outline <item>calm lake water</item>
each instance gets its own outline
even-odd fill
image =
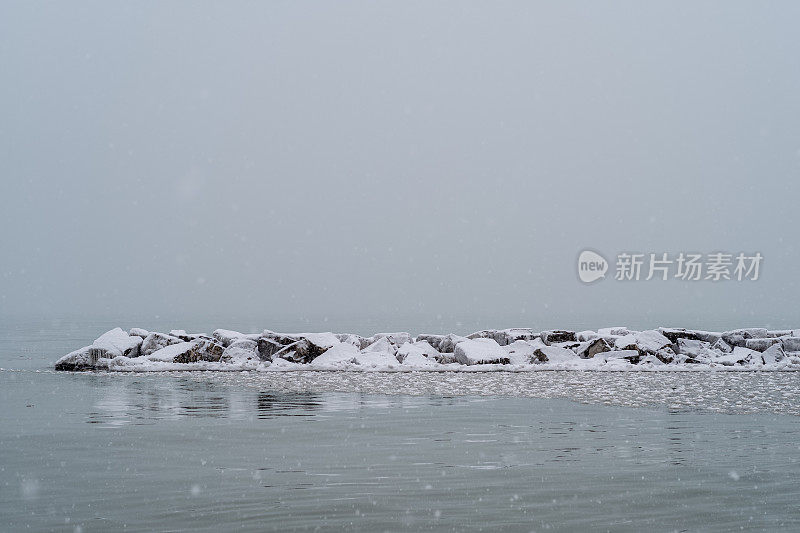
[[[604,374],[552,372],[529,374],[416,374],[266,373],[74,374],[49,371],[55,357],[90,341],[104,328],[69,325],[56,332],[17,324],[0,336],[0,530],[244,530],[263,531],[356,530],[661,531],[800,530],[800,377],[793,373],[714,373]]]

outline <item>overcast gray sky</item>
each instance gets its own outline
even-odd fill
[[[575,327],[684,325],[723,328],[749,324],[800,328],[798,221],[800,205],[800,6],[798,2],[98,2],[34,3],[0,2],[0,178],[2,182],[0,295],[1,315],[222,317],[266,326],[300,323],[308,329],[418,329],[467,331],[481,327]],[[575,260],[585,246],[604,252],[760,251],[765,257],[757,282],[617,282],[610,278],[589,286],[577,281]]]

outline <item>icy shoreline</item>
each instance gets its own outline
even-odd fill
[[[315,333],[277,333],[269,330],[248,334],[222,329],[215,330],[211,335],[175,330],[163,333],[134,328],[127,332],[118,327],[105,333],[90,345],[65,355],[55,363],[55,370],[80,371],[163,372],[168,371],[259,371],[282,372],[293,371],[442,372],[611,371],[789,371],[800,370],[800,330],[768,330],[764,328],[746,328],[722,332],[669,328],[635,331],[622,326],[589,331],[550,330],[538,332],[525,328],[480,331],[466,336],[398,333],[380,333],[367,337],[351,334]]]

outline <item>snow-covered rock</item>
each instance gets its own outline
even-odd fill
[[[244,338],[239,338],[230,343],[224,350],[221,356],[220,360],[227,363],[239,363],[252,360],[260,360],[257,340]]]
[[[91,346],[87,346],[69,353],[57,360],[55,364],[55,370],[60,371],[77,371],[90,370],[94,368],[94,362],[91,361],[90,356],[90,352]]]
[[[733,349],[732,353],[716,358],[713,362],[726,366],[743,365],[748,365],[756,362],[763,363],[760,353],[745,347],[736,346]]]
[[[584,330],[586,331],[581,331],[576,333],[576,340],[581,343],[593,340],[601,337],[601,335],[597,332],[589,330]]]
[[[800,352],[800,337],[792,336],[794,337],[785,337],[780,339],[783,350],[787,352]]]
[[[140,328],[131,328],[128,333],[131,336],[137,336],[142,338],[143,339],[147,337],[150,333],[150,332],[144,329]]]
[[[225,348],[229,347],[234,342],[240,339],[249,339],[254,341],[259,338],[260,334],[244,334],[236,331],[223,329],[217,329],[212,333],[212,337]]]
[[[491,339],[481,338],[482,339],[466,340],[461,342],[456,345],[454,353],[457,362],[465,365],[488,364],[509,364],[509,356],[495,340]]]
[[[721,337],[712,347],[715,351],[726,354],[733,352],[733,347],[724,340]]]
[[[559,330],[550,330],[541,332],[540,337],[546,345],[551,345],[566,342],[576,342],[577,340],[575,331]]]
[[[510,364],[516,365],[531,364],[535,350],[539,347],[545,346],[539,338],[535,338],[536,343],[533,341],[517,340],[510,344],[503,347],[509,358]]]
[[[745,347],[752,350],[760,352],[764,351],[774,344],[779,344],[781,343],[780,339],[774,338],[751,338],[749,339],[745,339]]]
[[[406,343],[401,346],[396,353],[396,358],[403,366],[415,368],[426,368],[435,367],[439,361],[438,359],[442,355],[438,352],[426,341],[418,341],[414,343]]]
[[[374,335],[368,339],[368,345],[373,344],[381,339],[384,339],[397,348],[403,344],[412,340],[411,335],[407,332],[396,332],[394,333],[379,333]]]
[[[369,340],[359,335],[351,334],[336,334],[337,339],[341,342],[347,343],[351,344],[360,350],[364,348],[370,344]]]
[[[506,346],[518,340],[525,340],[530,341],[539,336],[539,334],[528,328],[509,328],[501,330],[491,329],[478,331],[467,336],[467,339],[473,340],[475,339],[486,338],[494,340],[501,346]]]
[[[457,344],[468,339],[465,337],[453,334],[443,335],[422,334],[416,337],[416,341],[426,341],[435,349],[442,354],[453,353]]]
[[[225,348],[216,342],[209,339],[199,339],[191,343],[193,347],[186,352],[178,355],[174,358],[174,362],[179,363],[189,363],[203,361],[215,362],[220,360]]]
[[[156,332],[151,332],[144,340],[141,346],[141,355],[149,355],[167,346],[184,342],[177,337]]]
[[[356,347],[349,343],[338,342],[332,346],[309,363],[309,367],[321,369],[334,369],[345,368],[347,365],[356,363],[356,358],[360,353]]]
[[[785,352],[780,343],[773,344],[761,353],[762,362],[766,365],[774,365],[782,361],[786,358]]]
[[[577,354],[572,350],[556,346],[545,346],[547,345],[535,349],[532,358],[533,362],[537,362],[542,363],[547,362],[556,363],[560,363],[578,360]]]
[[[673,344],[677,344],[678,339],[695,340],[703,341],[713,344],[721,337],[721,333],[698,330],[688,330],[684,328],[665,328],[663,327],[656,330],[669,339]]]
[[[170,330],[169,335],[180,338],[181,340],[186,342],[198,339],[205,336],[204,334],[200,333],[188,333],[184,330]]]
[[[394,357],[398,349],[398,348],[395,344],[391,343],[387,337],[380,337],[362,350],[364,352],[372,352],[385,353]]]
[[[143,342],[142,338],[138,336],[131,336],[120,328],[115,328],[102,335],[94,341],[91,347],[90,357],[95,361],[99,358],[105,358],[110,359],[119,356],[124,356],[132,358],[140,356],[140,348]]]
[[[195,345],[193,342],[182,342],[175,344],[171,344],[142,357],[149,361],[167,362],[172,363],[181,361],[189,358],[189,354]]]
[[[634,349],[635,350],[621,350],[602,352],[595,355],[594,360],[601,362],[608,362],[621,361],[633,365],[638,364],[647,357],[652,357],[658,360],[655,356],[648,356],[639,351]]]
[[[395,355],[397,360],[402,363],[409,357],[412,356],[418,361],[420,357],[427,360],[429,356],[433,362],[435,360],[435,356],[440,355],[427,341],[417,341],[419,342],[412,343],[408,342],[403,344],[397,351]]]
[[[286,359],[298,363],[309,363],[324,353],[332,347],[342,344],[332,333],[309,333],[307,334],[302,334],[302,338],[296,342],[284,347],[273,355],[273,359],[278,358]]]
[[[610,336],[624,336],[635,332],[625,327],[617,326],[619,327],[601,328],[597,331],[598,335],[603,337]]]
[[[353,363],[359,366],[364,370],[390,370],[398,367],[399,363],[394,354],[384,351],[365,351],[358,352]]]
[[[106,369],[113,371],[228,370],[288,371],[306,369],[368,371],[471,371],[496,370],[507,364],[512,371],[553,370],[643,370],[662,369],[725,370],[728,366],[742,370],[800,370],[800,331],[745,328],[719,333],[679,328],[633,331],[626,328],[604,328],[596,332],[555,330],[539,334],[527,328],[479,331],[467,338],[456,335],[421,335],[414,339],[407,333],[384,333],[366,337],[350,334],[316,333],[278,333],[267,330],[259,334],[244,334],[230,330],[218,329],[210,336],[173,330],[174,335],[133,328],[126,332],[116,328],[103,334],[92,344],[61,357],[55,364],[57,370],[83,370]]]
[[[573,349],[578,356],[584,359],[589,359],[595,357],[597,354],[610,351],[611,347],[607,341],[602,338],[595,338],[595,339],[584,342]]]

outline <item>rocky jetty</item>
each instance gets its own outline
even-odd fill
[[[314,333],[278,333],[270,330],[247,334],[219,328],[210,335],[176,330],[164,333],[135,328],[128,331],[116,328],[101,335],[92,344],[65,355],[55,363],[55,370],[74,371],[103,370],[120,371],[217,370],[359,370],[388,371],[421,370],[431,371],[532,370],[676,370],[730,369],[749,370],[800,370],[800,330],[770,330],[763,328],[745,328],[722,332],[715,332],[678,328],[662,328],[635,332],[622,326],[591,331],[550,330],[538,332],[524,328],[479,331],[466,336],[427,334],[413,336],[407,332],[381,333],[368,337],[352,334]]]

